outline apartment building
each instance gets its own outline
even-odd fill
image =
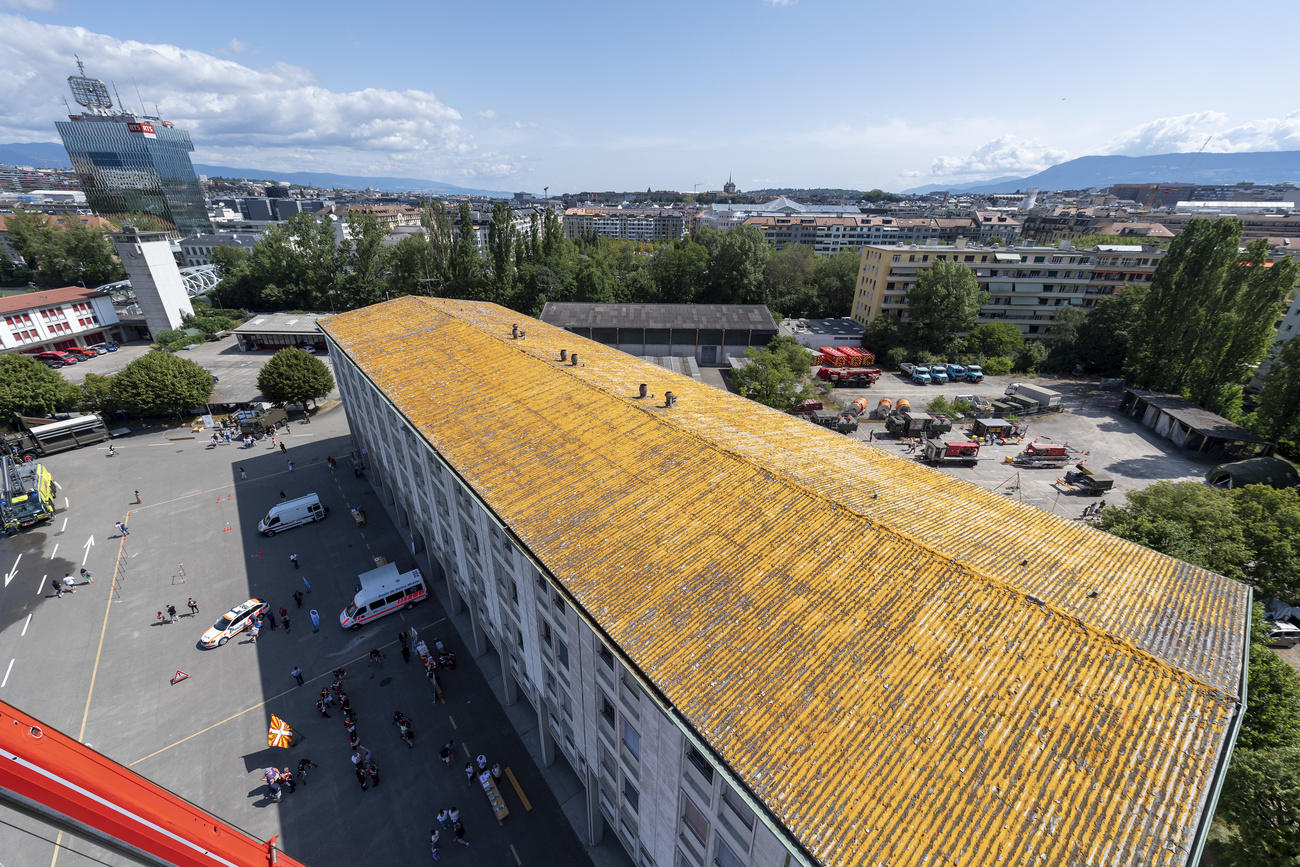
[[[1050,210],[1036,213],[1032,212],[1021,218],[1020,243],[1048,245],[1092,233],[1098,217],[1092,209],[1055,208]]]
[[[976,211],[974,217],[978,227],[978,236],[971,239],[981,244],[987,244],[995,238],[1007,245],[1015,243],[1019,240],[1022,226],[1020,220],[1004,211]]]
[[[1131,283],[1149,283],[1163,252],[1153,245],[1105,245],[1084,249],[1033,246],[987,247],[969,245],[959,242],[953,245],[898,246],[872,246],[863,248],[851,317],[865,326],[882,313],[907,319],[907,294],[920,272],[939,261],[957,261],[970,267],[989,296],[978,317],[981,322],[1006,321],[1016,324],[1028,338],[1044,336],[1058,308],[1068,306],[1091,308],[1100,299]]]
[[[177,263],[182,267],[193,267],[211,264],[211,254],[217,247],[229,247],[250,250],[263,237],[261,232],[223,232],[217,233],[205,234],[184,238],[179,242],[180,252]]]
[[[874,244],[923,244],[932,241],[952,243],[959,238],[974,239],[980,232],[973,218],[895,217],[859,215],[827,216],[800,214],[751,216],[742,221],[742,225],[759,227],[766,238],[777,250],[789,245],[799,245],[812,248],[816,254],[829,255],[844,249],[857,249]]]
[[[479,302],[405,297],[321,320],[352,434],[415,562],[453,613],[480,667],[500,666],[504,704],[529,703],[527,736],[537,738],[547,779],[584,794],[578,833],[590,843],[613,833],[640,867],[1097,863],[1116,858],[1163,867],[1195,863],[1242,710],[1250,592],[1241,585],[1080,524],[1019,504],[504,308]],[[1168,587],[1157,612],[1147,603],[1152,586]]]
[[[65,287],[0,297],[0,314],[5,322],[0,331],[0,351],[16,350],[28,354],[111,341],[122,341],[121,331],[117,328],[118,319],[109,297],[95,289],[80,287]]]
[[[683,212],[657,209],[606,209],[570,208],[565,211],[562,218],[565,237],[573,239],[595,232],[598,236],[646,242],[677,241],[685,235],[686,224]]]

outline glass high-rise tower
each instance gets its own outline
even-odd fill
[[[81,75],[68,77],[75,100],[87,110],[55,123],[89,203],[95,214],[107,216],[140,212],[152,214],[175,226],[182,236],[211,233],[213,229],[190,157],[194,148],[188,133],[161,118],[114,110],[104,82]]]

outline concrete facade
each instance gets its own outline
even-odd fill
[[[0,298],[0,314],[5,322],[0,331],[0,351],[17,350],[28,354],[110,341],[120,342],[122,338],[117,315],[110,298],[93,289],[67,287],[58,289],[16,295]]]
[[[112,241],[125,269],[150,332],[155,335],[162,330],[179,328],[184,317],[194,312],[171,248],[171,244],[165,233],[150,233],[129,229],[112,237]]]
[[[430,580],[431,591],[441,593],[456,613],[469,612],[471,628],[464,641],[477,657],[494,656],[501,669],[506,704],[524,701],[534,709],[543,765],[564,761],[585,788],[587,810],[578,834],[592,844],[612,830],[637,865],[686,867],[805,864],[805,856],[730,784],[727,769],[707,757],[708,750],[656,697],[652,689],[569,601],[561,586],[503,526],[450,465],[331,340],[330,357],[357,449],[364,452],[368,475]]]

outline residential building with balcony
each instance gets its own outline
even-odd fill
[[[981,322],[1007,321],[1017,325],[1028,339],[1044,336],[1058,308],[1069,306],[1088,308],[1129,283],[1149,283],[1164,251],[1152,245],[1104,245],[1085,249],[1031,246],[987,247],[959,243],[951,245],[863,247],[851,316],[864,326],[882,314],[908,319],[908,293],[920,272],[940,261],[956,261],[971,268],[988,297],[978,316]]]
[[[898,217],[858,215],[826,216],[800,214],[749,216],[741,225],[759,227],[768,241],[778,250],[790,244],[811,247],[819,255],[830,255],[845,249],[857,249],[874,244],[923,244],[932,241],[951,243],[962,237],[972,239],[979,232],[972,218]]]
[[[648,242],[677,241],[685,235],[686,225],[683,212],[674,210],[648,209],[608,209],[570,208],[565,211],[562,218],[565,237],[572,239],[593,233],[603,237]]]
[[[368,478],[407,543],[398,557],[422,569],[480,669],[502,674],[492,687],[522,735],[535,739],[546,781],[580,806],[571,819],[589,845],[612,833],[639,867],[1107,863],[1179,867],[1197,862],[1244,709],[1250,614],[1249,588],[1090,527],[1022,504],[493,304],[411,296],[321,319],[353,441],[367,458]]]
[[[73,286],[0,297],[0,318],[4,319],[0,332],[0,351],[17,351],[28,354],[102,342],[120,342],[123,338],[118,325],[118,318],[108,295],[95,289]]]

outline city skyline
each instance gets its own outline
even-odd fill
[[[1097,38],[1095,22],[1129,20],[1119,5],[1073,12],[1039,8],[1009,19],[972,19],[956,4],[920,12],[822,0],[731,0],[698,8],[670,2],[634,12],[581,2],[549,7],[506,3],[490,17],[478,9],[399,4],[380,20],[353,19],[343,28],[329,6],[258,6],[234,1],[201,21],[186,9],[154,3],[109,7],[74,1],[8,0],[0,13],[0,57],[14,74],[0,78],[0,141],[52,141],[76,53],[90,74],[115,84],[130,109],[144,103],[192,131],[196,162],[290,170],[424,177],[453,184],[502,189],[718,189],[729,175],[743,190],[771,186],[901,189],[1034,173],[1054,163],[1090,154],[1138,155],[1179,151],[1259,151],[1300,149],[1300,105],[1279,104],[1273,89],[1247,85],[1271,79],[1273,53],[1247,49],[1261,19],[1280,33],[1300,22],[1300,10],[1272,3],[1236,20],[1212,16],[1208,4],[1169,5],[1160,17],[1160,38]]]

